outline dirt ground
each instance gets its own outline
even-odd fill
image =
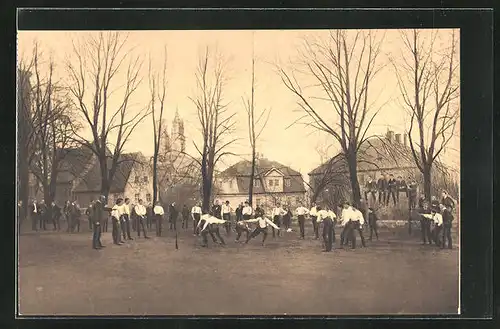
[[[71,234],[60,232],[23,233],[19,239],[19,313],[26,316],[35,315],[325,315],[412,314],[456,314],[458,307],[458,262],[459,254],[457,246],[452,250],[442,250],[420,244],[418,231],[410,238],[406,232],[381,231],[380,241],[368,242],[368,247],[355,250],[336,250],[330,253],[321,252],[321,242],[312,239],[312,227],[306,227],[306,240],[299,240],[296,231],[275,239],[269,233],[267,246],[261,247],[261,235],[246,245],[234,243],[235,232],[226,238],[227,246],[214,245],[209,239],[209,248],[201,248],[199,239],[193,236],[191,230],[178,232],[179,250],[175,249],[175,234],[167,230],[164,237],[147,240],[136,238],[122,246],[112,245],[110,232],[103,234],[102,241],[106,248],[98,251],[91,249],[91,235],[86,227],[82,233]],[[340,234],[337,229],[337,247]]]

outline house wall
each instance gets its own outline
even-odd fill
[[[138,199],[141,199],[147,204],[152,201],[153,197],[153,190],[152,173],[148,166],[145,165],[135,164],[132,169],[128,180],[125,186],[124,194],[123,192],[120,197],[130,198],[132,203],[135,204],[137,203]]]
[[[283,175],[275,170],[272,170],[271,172],[266,175],[263,179],[266,185],[266,191],[273,192],[283,192],[284,188],[283,186],[284,182],[283,183],[284,180]]]
[[[219,179],[218,186],[220,189],[221,193],[228,194],[237,194],[238,192],[238,186],[237,181],[235,177],[225,177],[227,178],[223,178]]]

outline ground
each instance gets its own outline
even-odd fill
[[[296,232],[287,233],[282,237],[274,239],[270,233],[266,247],[260,245],[261,235],[246,245],[235,244],[234,233],[227,239],[227,247],[215,246],[210,241],[209,248],[202,248],[198,239],[192,236],[191,231],[180,231],[178,241],[179,250],[175,249],[175,233],[166,231],[166,237],[134,240],[122,246],[112,245],[110,232],[103,234],[102,242],[108,247],[98,251],[91,249],[91,236],[89,232],[70,234],[63,232],[22,233],[19,240],[19,312],[23,315],[217,315],[252,315],[395,314],[456,314],[458,307],[458,248],[442,250],[420,244],[417,231],[411,238],[406,232],[386,230],[381,232],[380,241],[368,242],[368,247],[355,250],[336,250],[330,253],[321,252],[321,243],[311,237],[312,228],[308,227],[306,240],[298,240]]]

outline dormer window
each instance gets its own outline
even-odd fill
[[[291,187],[291,179],[289,178],[285,178],[284,181],[285,186],[287,187]]]

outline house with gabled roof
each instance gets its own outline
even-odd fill
[[[302,175],[297,171],[276,161],[270,160],[263,157],[257,157],[253,186],[253,195],[254,205],[262,205],[266,208],[273,207],[277,202],[294,207],[300,202],[304,202],[306,192]],[[252,164],[251,161],[243,160],[229,167],[220,174],[217,180],[217,193],[216,197],[222,201],[228,200],[234,206],[248,199]]]
[[[139,199],[143,199],[146,204],[152,202],[152,176],[151,167],[146,157],[140,152],[122,154],[118,160],[118,166],[112,182],[110,192],[108,196],[108,204],[113,204],[116,199],[127,197],[131,199],[132,203],[136,203]],[[85,206],[89,204],[91,200],[96,200],[101,193],[101,175],[99,162],[96,159],[92,164],[91,168],[80,176],[78,181],[73,188],[73,196],[81,205]],[[111,167],[111,159],[109,159],[109,167]]]

